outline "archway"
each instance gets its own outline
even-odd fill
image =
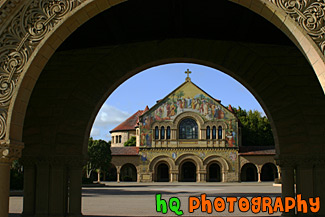
[[[156,169],[156,173],[157,179],[156,177],[157,182],[169,182],[170,180],[170,175],[169,168],[168,164],[164,163],[160,163],[157,167]]]
[[[120,179],[122,181],[132,182],[136,182],[137,180],[137,170],[135,166],[133,164],[127,163],[128,164],[124,164],[121,168]]]
[[[274,181],[277,177],[278,179],[278,174],[276,166],[272,163],[267,163],[263,165],[261,171],[261,181]]]
[[[241,169],[241,181],[245,182],[254,181],[258,181],[258,174],[257,169],[255,165],[251,163],[248,163],[244,165]]]
[[[196,166],[193,162],[189,161],[187,161],[181,164],[180,177],[180,181],[183,182],[196,182]]]
[[[324,107],[324,93],[318,82],[324,83],[324,62],[320,52],[302,30],[296,26],[291,18],[269,1],[256,1],[252,4],[240,3],[264,16],[284,31],[298,47],[293,46],[282,33],[275,36],[279,31],[273,31],[274,27],[259,17],[250,16],[246,9],[237,7],[233,2],[220,1],[210,9],[221,8],[218,19],[207,19],[211,21],[219,21],[233,30],[246,30],[246,34],[236,34],[232,31],[206,32],[201,31],[183,32],[187,25],[179,21],[176,26],[164,25],[172,28],[161,34],[158,30],[165,30],[157,25],[148,24],[151,28],[157,27],[157,35],[143,34],[138,38],[122,38],[130,35],[116,31],[112,34],[101,35],[114,35],[115,40],[107,40],[107,57],[91,49],[92,57],[78,64],[81,59],[86,56],[87,52],[79,50],[67,41],[52,58],[40,77],[40,72],[57,47],[81,24],[110,6],[106,1],[93,1],[85,6],[79,7],[81,13],[67,13],[62,22],[52,21],[60,24],[51,31],[44,27],[49,32],[46,37],[34,38],[25,43],[27,34],[21,34],[24,40],[11,47],[18,48],[29,46],[26,50],[37,48],[37,52],[27,61],[16,61],[7,65],[14,66],[18,63],[31,63],[31,66],[22,66],[24,73],[21,77],[13,98],[14,102],[10,103],[10,112],[1,113],[2,131],[6,131],[6,137],[3,141],[4,147],[12,153],[18,153],[25,142],[24,156],[25,162],[33,162],[29,168],[25,163],[31,181],[39,178],[41,182],[50,184],[49,177],[34,177],[36,165],[41,161],[54,161],[63,156],[64,160],[70,168],[78,168],[69,172],[69,176],[75,183],[76,188],[80,188],[78,172],[82,166],[86,143],[93,120],[101,105],[110,92],[128,77],[150,66],[168,62],[183,61],[200,63],[224,70],[247,86],[262,104],[271,120],[276,140],[281,166],[290,165],[286,160],[295,161],[298,167],[301,190],[310,192],[304,183],[308,183],[305,174],[313,173],[315,192],[325,195],[323,188],[317,184],[324,180],[324,175],[318,171],[323,169],[316,161],[323,158],[319,148],[324,140],[323,130],[313,129],[324,121],[324,111],[318,109]],[[248,20],[225,23],[223,17],[248,17],[251,21],[262,22],[259,26]],[[112,16],[119,14],[127,18],[126,13],[120,13],[124,6],[128,7],[129,2],[112,9]],[[42,194],[34,192],[26,201],[31,201],[36,197],[42,202]],[[241,35],[248,36],[242,40],[228,41],[224,43],[223,38],[230,39]],[[311,160],[313,164],[308,172],[303,168],[304,162]],[[272,32],[269,37],[259,35],[265,28]],[[189,22],[201,24],[205,23],[195,17]],[[75,200],[79,203],[81,192],[76,190]],[[40,169],[49,175],[49,168],[44,165]],[[34,212],[35,203],[25,213]],[[101,40],[88,40],[98,46]],[[317,116],[310,115],[309,111],[319,111]],[[3,129],[8,115],[8,129]],[[10,82],[4,80],[7,87],[13,87]],[[291,188],[283,194],[294,194]],[[210,26],[219,26],[218,23],[206,23]],[[92,35],[101,36],[93,31],[87,31]],[[31,46],[36,41],[42,41],[39,45]],[[292,176],[283,175],[289,177],[287,183],[291,183]],[[76,157],[74,163],[70,160],[71,156]],[[33,183],[26,183],[33,190]],[[76,44],[88,46],[76,40]],[[251,37],[250,32],[255,34],[257,38]],[[2,170],[5,175],[8,165]],[[7,159],[20,157],[11,155]],[[188,7],[197,9],[199,5]],[[83,37],[79,37],[81,41],[87,41]],[[105,30],[94,25],[95,29]],[[224,13],[236,13],[232,16]],[[131,40],[137,44],[128,44]],[[95,89],[86,89],[92,85]],[[105,20],[121,20],[119,19],[101,19]],[[70,42],[77,38],[72,36]],[[139,3],[138,7],[146,8]],[[153,29],[148,28],[150,32],[154,33]],[[5,93],[13,93],[11,89]],[[303,54],[296,48],[302,49]],[[12,74],[17,73],[13,68]],[[207,15],[217,13],[203,13]],[[303,55],[307,55],[307,62]],[[6,109],[9,104],[4,103]],[[203,38],[197,33],[202,33]],[[89,25],[97,23],[93,21]],[[43,25],[37,25],[37,29]],[[251,30],[246,26],[252,26]],[[309,154],[305,155],[307,149]],[[284,24],[282,18],[286,20]]]
[[[211,163],[208,167],[207,181],[210,182],[220,182],[222,181],[221,170],[220,166],[219,164],[214,162],[215,163]]]

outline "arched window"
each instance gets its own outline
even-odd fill
[[[165,139],[165,130],[163,126],[161,128],[161,139]]]
[[[218,139],[222,139],[222,128],[220,125],[218,128]]]
[[[182,120],[179,125],[179,139],[198,139],[198,126],[195,120],[191,119],[192,118],[188,118],[183,120]]]
[[[157,125],[155,128],[155,138],[156,140],[159,139],[159,130]]]
[[[119,137],[119,143],[121,143],[121,134]]]
[[[170,140],[170,127],[168,125],[167,130],[166,134],[168,135],[166,135],[168,140],[169,138]]]
[[[116,141],[115,139],[116,143],[120,143],[118,141],[118,136],[116,136]]]
[[[212,133],[212,139],[216,139],[216,128],[217,127],[213,126]]]
[[[206,133],[206,139],[210,139],[210,128],[211,127],[207,126]]]
[[[114,135],[112,138],[112,144],[114,144]]]

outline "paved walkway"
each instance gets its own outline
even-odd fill
[[[249,197],[265,196],[274,197],[281,196],[281,188],[273,186],[273,183],[266,182],[264,183],[180,183],[151,183],[147,184],[141,183],[113,183],[107,182],[105,187],[89,187],[83,188],[82,209],[83,214],[87,216],[173,216],[177,215],[169,210],[167,214],[157,213],[156,209],[155,194],[160,193],[162,198],[167,200],[171,197],[178,197],[181,202],[181,208],[184,212],[183,216],[204,216],[208,215],[199,209],[190,214],[188,211],[188,197],[193,196],[199,196],[203,193],[207,193],[207,198],[213,202],[215,197]],[[208,216],[268,216],[268,214],[263,212],[256,214],[249,212],[240,212],[236,203],[234,212],[230,213],[226,211],[218,213],[216,211]],[[22,196],[10,197],[10,213],[22,213]],[[273,216],[280,216],[282,213],[274,213]]]

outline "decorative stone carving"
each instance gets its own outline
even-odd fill
[[[8,108],[15,88],[18,80],[25,67],[27,62],[37,46],[47,33],[49,33],[60,20],[69,12],[86,0],[33,0],[31,1],[24,1],[22,7],[8,24],[5,29],[2,29],[0,37],[0,139],[5,138],[7,114]],[[16,0],[14,1],[8,1],[2,5],[2,9],[0,12],[1,17],[5,18],[20,1],[21,0]],[[3,19],[0,19],[0,24],[4,23]]]
[[[283,10],[300,25],[315,42],[321,50],[324,55],[325,52],[325,28],[324,24],[325,20],[325,0],[269,0]]]

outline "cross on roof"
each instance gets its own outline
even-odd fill
[[[189,74],[193,73],[188,69],[186,69],[188,70],[184,72],[187,74],[186,81],[191,81],[190,76],[189,78]]]

